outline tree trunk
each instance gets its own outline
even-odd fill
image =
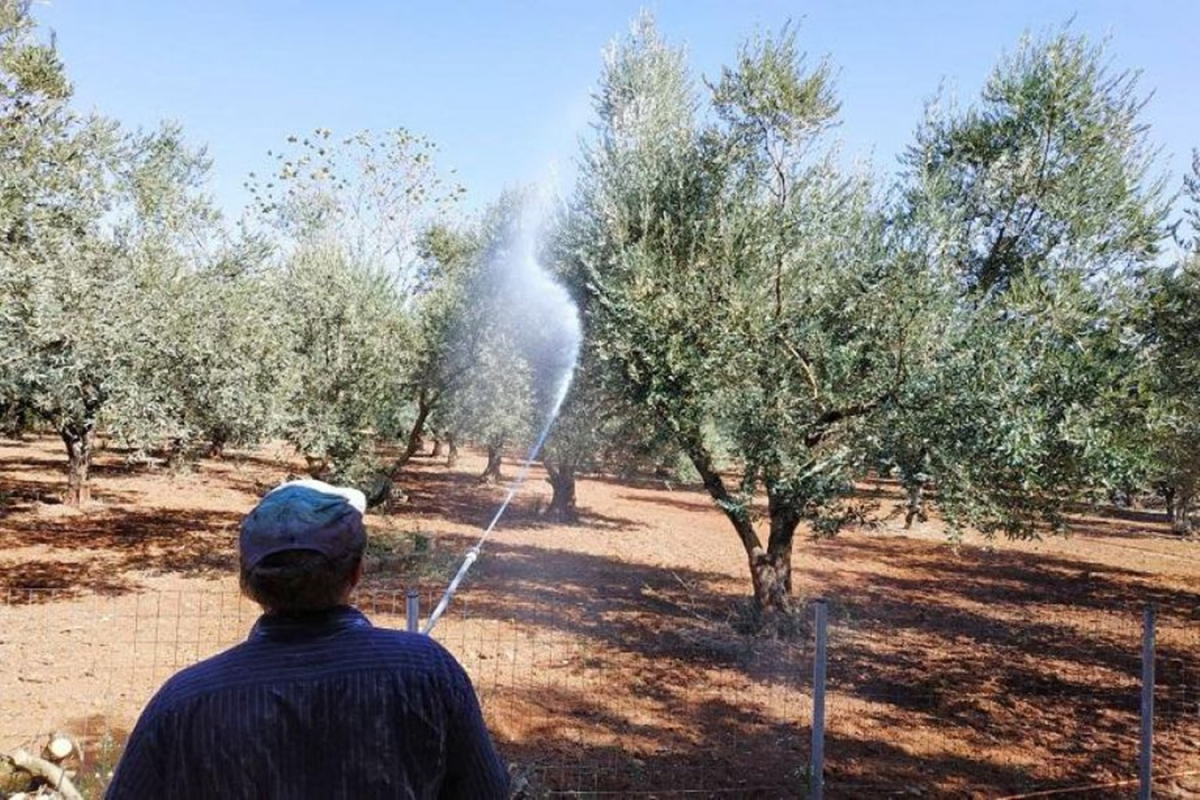
[[[1194,530],[1192,518],[1195,500],[1194,491],[1187,487],[1175,486],[1172,493],[1171,522],[1172,532],[1181,536],[1190,536]]]
[[[426,422],[433,409],[436,399],[430,397],[428,391],[422,390],[418,396],[418,412],[407,438],[405,450],[389,472],[390,477],[394,478],[399,471],[414,455],[420,451]]]
[[[452,468],[456,466],[459,454],[456,438],[453,433],[447,433],[446,436],[447,441],[446,468]]]
[[[443,455],[444,447],[443,437],[439,436],[435,436],[433,440],[433,445],[431,453],[431,457],[439,457]]]
[[[397,459],[387,468],[375,474],[368,482],[364,492],[366,494],[368,507],[374,507],[391,498],[392,484],[402,469],[421,448],[425,425],[437,402],[437,395],[431,396],[427,389],[422,389],[418,396],[418,413],[406,440],[405,448]]]
[[[917,519],[923,523],[928,521],[924,492],[924,484],[920,482],[912,482],[907,485],[906,489],[907,497],[906,504],[905,529],[911,528],[913,520]]]
[[[324,457],[317,457],[305,454],[306,466],[306,470],[310,478],[318,480],[325,480],[331,477],[332,466],[328,459]]]
[[[578,518],[576,503],[576,485],[575,464],[571,459],[566,459],[556,467],[549,461],[545,462],[545,466],[548,476],[548,481],[552,487],[552,498],[550,504],[545,513],[548,518],[563,522],[575,522]]]
[[[481,482],[490,484],[498,482],[502,479],[501,471],[502,463],[502,456],[499,448],[489,445],[487,452],[487,465],[484,471],[480,477]]]
[[[92,449],[94,438],[94,423],[86,422],[81,424],[69,423],[60,428],[60,435],[66,447],[69,459],[67,496],[65,501],[67,505],[77,507],[90,502],[90,488],[88,484],[89,470],[91,465]]]
[[[179,437],[173,437],[166,443],[166,451],[167,467],[173,470],[177,470],[186,464],[188,456],[187,447],[183,439]]]
[[[795,532],[799,524],[801,517],[793,502],[772,492],[768,486],[768,508],[770,520],[770,529],[767,551],[751,561],[759,573],[760,587],[756,587],[756,601],[761,611],[770,613],[791,611],[792,580],[791,567],[791,556]]]
[[[746,510],[737,503],[729,493],[707,450],[698,444],[691,443],[685,446],[685,450],[701,477],[707,491],[731,522],[747,554],[753,587],[755,608],[765,623],[790,611],[792,586],[791,573],[791,552],[794,535],[800,516],[777,501],[771,512],[771,530],[767,548],[764,549]]]

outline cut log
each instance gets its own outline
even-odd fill
[[[10,754],[9,758],[16,767],[38,777],[45,779],[65,800],[83,800],[82,796],[74,786],[67,774],[66,770],[44,759],[34,756],[23,749],[17,749]]]
[[[65,734],[61,732],[55,732],[50,739],[43,751],[42,757],[55,764],[59,764],[64,760],[76,752],[76,747],[73,741]]]

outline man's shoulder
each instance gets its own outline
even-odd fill
[[[382,651],[397,660],[393,662],[389,659],[389,663],[415,663],[457,672],[462,669],[455,657],[442,645],[434,639],[426,635],[385,628],[373,627],[363,631],[365,641],[359,643],[359,650]]]
[[[265,648],[262,642],[246,641],[179,671],[163,684],[152,703],[160,710],[165,710],[199,697],[225,690],[265,683],[277,684],[365,671],[421,674],[432,680],[457,684],[466,673],[453,655],[437,641],[425,635],[385,628],[366,626],[319,646],[299,646],[295,652],[296,658],[280,661],[279,654],[291,647]]]
[[[152,707],[156,706],[163,710],[185,699],[217,689],[246,678],[247,674],[239,664],[249,656],[247,643],[243,642],[180,670],[164,682],[151,702]]]

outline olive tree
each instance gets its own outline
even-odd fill
[[[356,481],[364,479],[373,467],[375,439],[386,434],[396,406],[407,402],[404,386],[413,358],[415,340],[412,325],[404,309],[406,297],[399,289],[395,277],[380,268],[351,261],[345,252],[329,244],[307,244],[289,255],[282,267],[268,278],[280,326],[276,334],[286,343],[287,355],[282,380],[284,437],[307,458],[313,475]]]
[[[744,546],[758,608],[775,613],[790,606],[792,542],[801,521],[829,531],[855,511],[848,501],[852,478],[862,468],[874,423],[904,389],[922,360],[937,288],[916,263],[895,256],[867,179],[838,172],[831,158],[813,153],[817,136],[836,113],[827,64],[808,70],[790,31],[750,43],[712,86],[707,108],[702,110],[681,51],[670,48],[644,17],[629,37],[609,50],[596,101],[598,137],[587,152],[574,210],[574,259],[588,293],[584,322],[600,360],[633,404],[645,410],[686,454]],[[760,534],[753,499],[759,487],[766,493],[766,542]],[[717,457],[727,447],[738,472],[731,480]]]
[[[1175,264],[1148,272],[1140,309],[1144,344],[1142,399],[1145,418],[1147,472],[1166,498],[1173,531],[1186,536],[1194,531],[1197,500],[1200,490],[1200,153],[1193,156],[1192,173],[1185,178],[1185,192],[1190,204],[1185,210],[1190,235],[1178,234],[1183,249]]]
[[[81,116],[70,108],[70,86],[53,47],[38,42],[26,2],[0,2],[0,250],[0,280],[5,358],[0,365],[3,405],[17,407],[49,424],[62,437],[69,459],[67,503],[78,504],[88,501],[88,473],[97,426],[145,425],[157,415],[135,398],[158,401],[161,387],[146,383],[145,357],[164,348],[164,313],[172,313],[175,305],[161,301],[174,273],[183,268],[186,239],[212,220],[197,189],[207,166],[203,154],[184,147],[178,130],[170,125],[149,133],[129,133],[99,116]]]
[[[936,383],[916,411],[896,417],[881,445],[907,485],[917,493],[926,480],[935,481],[951,522],[1018,535],[1031,534],[1030,514],[1058,523],[1061,500],[1090,485],[1126,486],[1142,468],[1132,430],[1137,428],[1138,340],[1128,308],[1139,273],[1155,259],[1164,230],[1163,180],[1153,174],[1154,154],[1141,113],[1145,103],[1133,72],[1111,72],[1102,47],[1065,32],[1042,38],[1027,38],[994,69],[977,103],[961,111],[935,100],[906,157],[905,196],[895,224],[908,231],[909,247],[957,289],[953,354],[931,378]]]
[[[821,535],[865,513],[852,488],[886,456],[933,472],[943,510],[953,525],[1026,536],[1042,521],[1055,521],[1063,499],[1113,451],[1102,398],[1121,387],[1111,382],[1120,332],[1111,325],[1110,278],[1152,256],[1162,217],[1129,79],[1108,77],[1096,50],[1070,37],[1032,44],[997,68],[979,109],[923,127],[911,161],[914,176],[902,203],[884,203],[867,176],[843,173],[819,143],[837,108],[826,63],[806,64],[790,31],[753,40],[700,96],[680,51],[667,46],[645,18],[608,53],[596,100],[597,134],[587,151],[572,211],[570,240],[577,285],[586,287],[585,324],[610,382],[677,442],[734,528],[747,555],[757,608],[771,613],[789,607],[794,534],[802,522]],[[765,493],[764,543],[754,498]]]
[[[290,331],[284,436],[307,454],[314,472],[351,472],[364,481],[371,470],[373,443],[400,435],[407,444],[395,467],[377,476],[368,494],[377,501],[385,496],[392,476],[414,452],[432,405],[419,377],[429,348],[439,346],[426,337],[442,333],[442,326],[424,321],[421,298],[434,293],[428,258],[423,257],[422,236],[461,194],[461,188],[442,179],[434,162],[436,146],[429,140],[403,129],[338,137],[323,127],[305,136],[292,135],[280,151],[268,153],[272,165],[264,174],[252,174],[246,182],[253,198],[251,220],[277,248],[272,280],[285,330]]]

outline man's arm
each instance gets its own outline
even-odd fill
[[[454,662],[456,679],[450,688],[453,696],[447,700],[451,713],[447,735],[447,768],[440,798],[478,798],[482,800],[506,800],[509,796],[509,778],[505,767],[496,750],[484,723],[477,697],[469,678],[461,666]]]

